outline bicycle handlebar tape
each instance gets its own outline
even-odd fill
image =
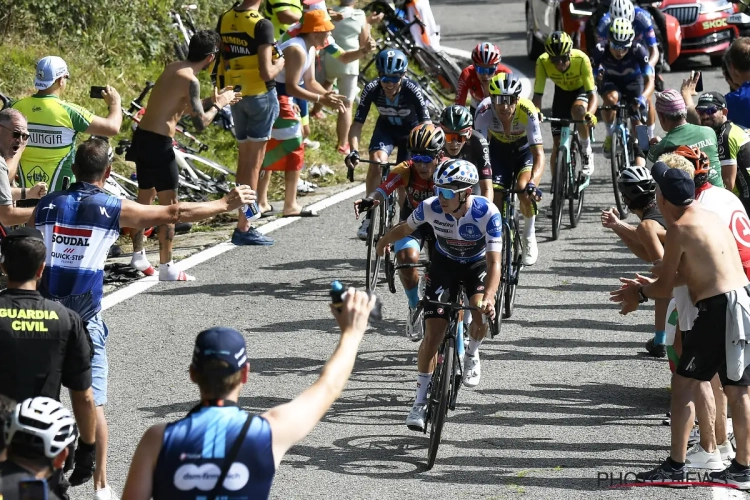
[[[340,281],[336,280],[331,283],[330,295],[332,305],[340,311],[346,296],[346,292],[344,286]],[[378,321],[382,319],[382,303],[376,295],[376,300],[375,305],[370,313],[369,318],[370,321],[374,320]],[[368,291],[368,296],[372,297],[373,293]]]

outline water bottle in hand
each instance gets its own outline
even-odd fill
[[[346,291],[342,283],[338,281],[334,281],[331,285],[330,294],[333,306],[339,308],[342,306],[346,296]],[[369,318],[370,321],[375,320],[382,320],[382,304],[379,298],[377,296],[375,305],[370,313]],[[368,292],[368,296],[373,296],[372,292]]]

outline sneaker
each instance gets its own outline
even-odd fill
[[[320,148],[320,142],[318,141],[313,141],[309,139],[309,137],[304,139],[303,144],[304,144],[306,149],[312,150],[316,150]]]
[[[741,490],[750,490],[750,469],[744,468],[740,468],[735,460],[732,460],[730,466],[719,472],[711,472],[709,475],[712,482],[720,483],[724,484],[731,485]]]
[[[647,341],[645,347],[647,351],[651,356],[659,358],[664,358],[666,355],[666,346],[663,344],[655,344],[653,337]]]
[[[106,487],[102,489],[96,490],[94,498],[96,500],[119,500],[119,499],[112,490],[110,486],[106,486]]]
[[[731,442],[728,440],[721,444],[717,447],[721,455],[722,460],[726,462],[733,460],[735,457],[735,452]]]
[[[538,248],[536,239],[534,234],[530,238],[523,238],[523,266],[531,266],[535,264],[538,258]]]
[[[690,448],[687,453],[685,462],[685,466],[689,468],[705,469],[717,471],[722,471],[725,467],[722,460],[721,454],[717,447],[713,452],[706,452],[699,443]]]
[[[408,310],[407,322],[406,327],[406,336],[410,339],[415,342],[420,341],[424,335],[422,318],[422,314],[421,312],[415,323],[412,323],[412,319],[415,311],[416,310],[410,307]]]
[[[675,485],[665,484],[665,486],[682,487],[687,487],[687,485],[679,484],[685,481],[685,472],[684,467],[677,470],[673,469],[669,459],[666,459],[661,465],[650,471],[639,473],[636,474],[636,481],[644,483],[670,483],[674,481]]]
[[[369,218],[365,218],[362,223],[357,233],[357,236],[359,239],[364,241],[367,240],[369,227],[370,223],[370,219]]]
[[[425,427],[425,419],[427,408],[427,404],[417,404],[415,403],[408,415],[406,420],[406,424],[409,429],[414,431],[423,432]]]
[[[467,387],[473,388],[479,384],[481,376],[481,365],[478,351],[475,356],[469,356],[467,352],[464,357],[464,361],[463,365],[464,369],[463,374],[463,384]]]
[[[604,141],[603,146],[603,154],[606,159],[611,159],[612,137],[613,136],[607,136]]]
[[[254,245],[268,246],[274,244],[274,240],[260,233],[255,228],[250,228],[247,232],[243,232],[236,228],[235,228],[232,235],[231,242],[235,245],[239,246]]]
[[[589,177],[593,175],[595,166],[594,161],[594,155],[590,147],[585,153],[584,151],[583,160],[582,173]]]

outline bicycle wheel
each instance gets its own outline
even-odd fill
[[[616,205],[621,219],[627,218],[628,213],[628,209],[617,186],[617,181],[619,174],[626,166],[626,160],[625,143],[623,140],[623,136],[620,130],[616,130],[612,137],[611,163],[612,181]]]
[[[507,286],[509,282],[509,278],[510,268],[508,264],[511,258],[511,252],[506,250],[511,248],[512,243],[510,231],[510,227],[507,223],[504,228],[503,237],[503,248],[501,256],[501,280],[495,298],[495,316],[493,320],[494,324],[495,336],[500,333],[502,320],[504,316],[504,305]]]
[[[554,189],[552,207],[552,240],[558,240],[562,218],[563,206],[567,189],[568,166],[566,162],[566,148],[560,145],[557,155],[557,159],[554,177]]]
[[[431,415],[431,419],[430,438],[428,450],[428,460],[427,469],[429,470],[433,467],[437,454],[448,409],[448,405],[451,398],[453,374],[453,367],[455,344],[455,338],[448,336],[443,345],[443,361],[435,372],[439,372],[439,376],[438,383],[432,387],[429,402],[432,408]],[[436,380],[433,376],[433,382]]]
[[[579,190],[578,188],[582,181],[582,173],[580,170],[583,165],[583,159],[580,148],[580,144],[574,136],[571,146],[571,162],[568,173],[568,185],[569,215],[571,227],[576,228],[579,222],[583,204],[585,190]]]
[[[520,272],[522,265],[522,255],[521,238],[518,232],[519,224],[517,219],[518,215],[516,213],[514,222],[515,228],[514,232],[510,258],[510,279],[506,288],[506,294],[504,306],[505,308],[505,318],[510,318],[513,312],[516,294],[516,290]]]

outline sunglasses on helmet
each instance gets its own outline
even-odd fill
[[[503,104],[507,104],[511,105],[516,103],[518,99],[516,95],[497,95],[492,97],[492,103],[498,105]]]
[[[435,156],[431,156],[426,154],[417,154],[411,156],[412,161],[416,162],[417,163],[430,163],[434,161],[435,160]]]
[[[497,65],[487,66],[481,66],[475,65],[475,69],[477,74],[479,75],[486,76],[491,76],[495,74],[497,70]]]
[[[397,83],[401,81],[402,77],[401,75],[381,75],[379,78],[382,83]]]
[[[461,191],[458,191],[446,188],[435,186],[434,190],[437,195],[447,200],[455,198]]]

